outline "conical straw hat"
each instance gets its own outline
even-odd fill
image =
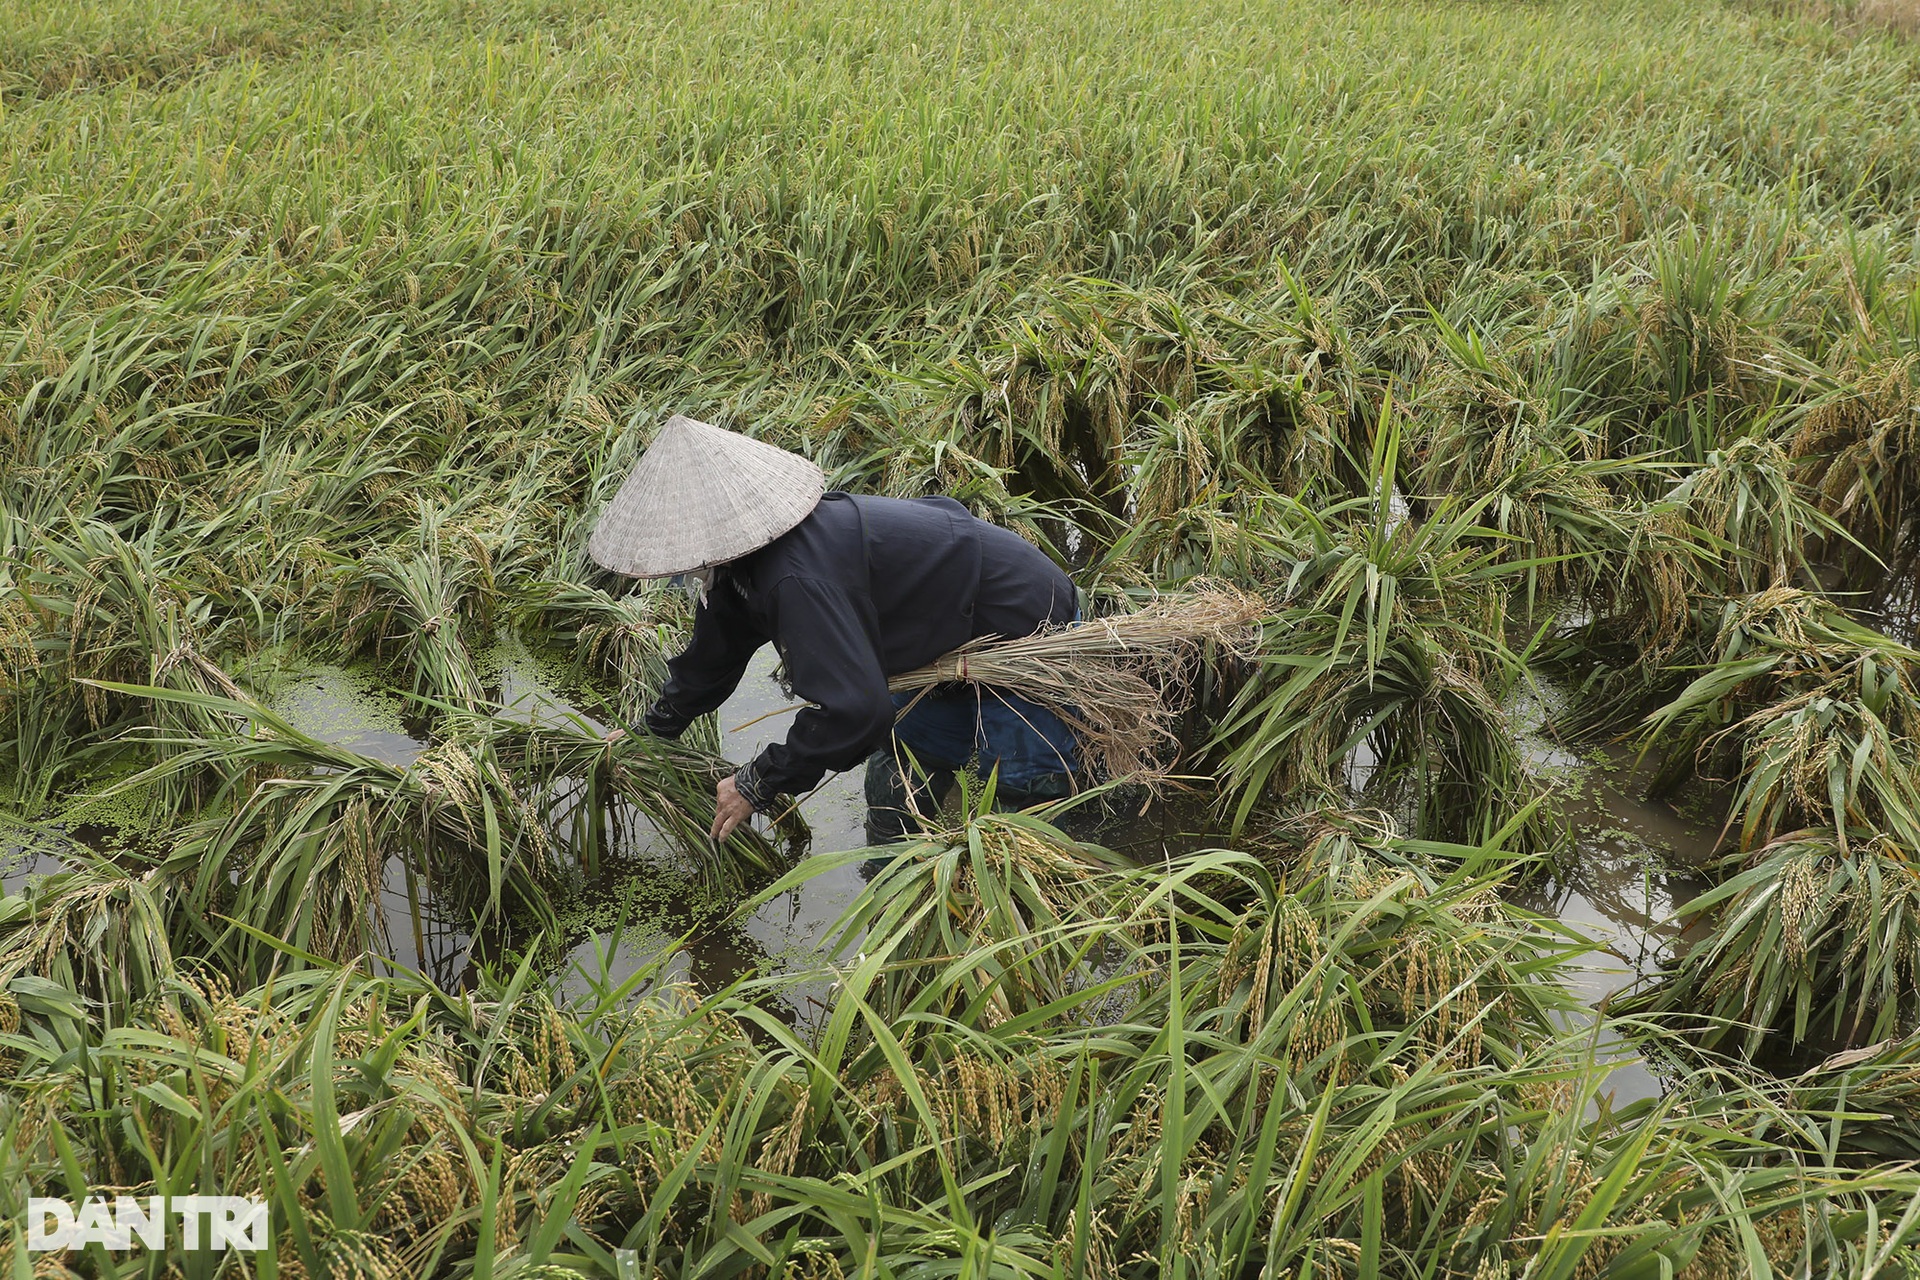
[[[817,465],[795,453],[680,415],[671,416],[616,494],[589,539],[588,553],[604,567],[635,577],[664,577],[731,560],[764,546],[802,521],[818,505],[824,491],[824,475]]]

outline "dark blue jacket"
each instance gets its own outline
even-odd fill
[[[827,772],[849,769],[886,741],[895,717],[886,679],[926,664],[972,639],[987,635],[1024,636],[1048,624],[1071,622],[1076,612],[1075,590],[1067,576],[1041,551],[1012,532],[977,519],[951,498],[898,499],[850,495],[830,491],[806,520],[765,547],[720,567],[695,620],[690,645],[668,664],[669,679],[646,720],[650,731],[677,737],[695,717],[718,708],[737,686],[752,654],[770,639],[777,647],[796,695],[814,704],[800,711],[785,742],[770,745],[737,774],[736,784],[755,809],[767,810],[777,794],[804,794]]]

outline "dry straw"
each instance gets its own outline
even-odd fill
[[[1073,730],[1081,743],[1082,765],[1098,775],[1154,785],[1166,779],[1179,755],[1178,723],[1192,703],[1195,678],[1209,649],[1244,659],[1253,651],[1257,620],[1269,610],[1259,598],[1227,586],[1211,584],[1189,592],[1164,595],[1134,613],[1047,629],[1015,640],[984,636],[924,667],[890,678],[889,687],[896,692],[924,690],[960,680],[1012,691],[1054,712]]]

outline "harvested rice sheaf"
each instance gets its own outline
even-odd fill
[[[895,691],[916,691],[960,680],[1009,689],[1058,714],[1079,738],[1084,762],[1098,776],[1150,784],[1163,780],[1175,765],[1182,745],[1176,727],[1190,705],[1203,661],[1250,657],[1255,637],[1254,623],[1267,611],[1258,597],[1221,585],[1166,595],[1133,612],[1077,623],[1018,639],[982,638],[926,666],[889,679]]]

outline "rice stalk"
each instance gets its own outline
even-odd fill
[[[1827,832],[1790,831],[1736,861],[1729,878],[1684,906],[1687,913],[1714,919],[1714,930],[1686,953],[1672,974],[1618,1006],[1625,1012],[1661,1013],[1670,1024],[1684,1028],[1706,1047],[1728,1044],[1750,1056],[1800,1053],[1815,1045],[1858,1046],[1912,1036],[1920,1027],[1920,888],[1913,847],[1887,835],[1860,832],[1845,846]]]
[[[1204,585],[1159,598],[1132,612],[1044,630],[1023,638],[982,637],[926,666],[888,678],[889,688],[897,692],[924,690],[958,681],[1008,689],[1056,713],[1078,738],[1083,762],[1096,776],[1153,785],[1163,782],[1177,765],[1181,743],[1176,727],[1190,706],[1201,662],[1250,656],[1254,623],[1264,610],[1258,598],[1225,586]]]

